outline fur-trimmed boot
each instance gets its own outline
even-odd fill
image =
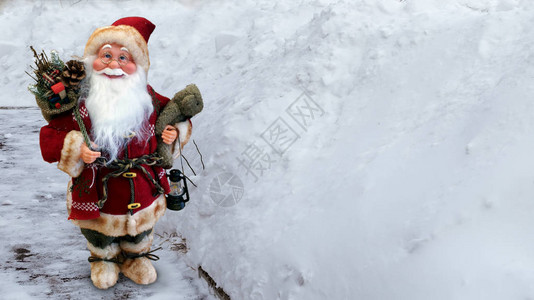
[[[137,284],[142,284],[146,285],[155,282],[157,278],[157,272],[149,259],[157,260],[157,256],[149,253],[153,238],[153,234],[151,230],[128,240],[124,239],[120,240],[120,247],[123,252],[124,260],[120,267],[122,273]]]
[[[100,289],[108,289],[116,284],[120,270],[117,258],[121,252],[121,249],[118,243],[113,243],[103,248],[96,247],[89,242],[86,244],[91,253],[89,260],[91,267],[91,278],[94,285]]]

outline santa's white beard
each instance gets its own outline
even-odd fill
[[[99,75],[91,68],[87,68],[89,76],[87,79],[89,84],[85,104],[90,116],[94,141],[98,146],[102,150],[107,154],[110,161],[114,160],[130,139],[124,138],[135,133],[135,138],[144,141],[148,140],[149,131],[148,128],[148,119],[153,110],[152,99],[147,90],[146,72],[140,67],[134,74],[112,79],[104,75]],[[92,60],[85,65],[92,66]]]

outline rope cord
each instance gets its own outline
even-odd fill
[[[154,252],[162,249],[162,247],[159,247],[155,249],[148,252],[139,254],[137,253],[132,253],[122,252],[123,256],[127,259],[133,259],[141,257],[145,257],[151,260],[155,261],[159,260],[159,256],[158,256],[152,253]]]
[[[186,180],[187,180],[196,187],[198,186],[186,175],[185,176],[183,162],[182,158],[186,159],[184,158],[186,157],[182,155],[183,149],[181,145],[181,141],[179,135],[179,133],[177,138],[178,140],[178,145],[180,149],[180,159],[182,171],[182,174]],[[195,175],[197,174],[192,170]],[[188,164],[189,166],[189,163]]]
[[[203,157],[200,151],[198,146],[195,141],[196,140],[193,140],[194,146],[195,144],[196,149],[200,156],[200,160],[203,168],[203,170],[205,170],[205,166],[203,161]]]
[[[143,165],[151,166],[155,165],[161,161],[161,158],[154,154],[150,154],[138,158],[128,159],[116,159],[107,165],[107,167],[117,169],[110,173],[109,173],[102,179],[103,187],[103,198],[97,202],[97,206],[101,209],[104,205],[107,200],[108,187],[107,186],[108,180],[113,177],[114,178],[118,177],[127,172],[131,169],[140,169],[148,178],[156,188],[159,194],[163,194],[164,190],[162,186],[154,179]]]
[[[180,151],[180,159],[182,171],[182,175],[183,173],[185,177],[185,175],[184,170],[182,157],[183,155],[182,156],[183,149],[181,143],[180,137],[178,133],[177,140],[178,138],[178,144]]]
[[[105,258],[102,258],[94,256],[90,256],[88,259],[88,260],[90,263],[94,262],[103,261],[112,262],[118,264],[122,264],[122,261],[117,257],[109,259]]]
[[[84,139],[84,141],[89,149],[93,150],[91,146],[90,140],[85,126],[79,112],[79,108],[77,104],[74,109],[74,115],[79,127],[80,127],[80,130]]]
[[[156,188],[159,194],[163,194],[165,189],[153,178],[143,165],[153,166],[159,164],[163,159],[155,154],[147,155],[138,158],[130,159],[124,159],[122,160],[116,159],[106,166],[108,167],[118,169],[108,174],[102,179],[103,185],[103,198],[97,202],[97,205],[101,210],[107,200],[108,189],[107,184],[111,177],[118,177],[132,168],[140,169],[149,179]],[[74,109],[74,115],[79,127],[85,142],[89,149],[94,150],[91,145],[88,133],[79,112],[79,108],[77,105]],[[106,165],[105,159],[101,157],[100,161],[102,165]]]
[[[94,256],[89,256],[88,260],[91,264],[92,262],[105,261],[110,262],[118,264],[123,264],[125,259],[134,259],[142,257],[147,257],[145,258],[155,261],[161,259],[156,255],[152,253],[154,252],[162,249],[162,247],[159,247],[155,249],[145,253],[130,253],[122,251],[117,257],[111,258],[102,258]]]

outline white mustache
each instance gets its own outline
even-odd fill
[[[128,74],[123,71],[122,69],[118,68],[117,69],[105,68],[105,69],[98,71],[93,71],[97,74],[103,74],[113,76],[118,76],[123,75],[127,76]]]

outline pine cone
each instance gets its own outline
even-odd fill
[[[80,82],[80,81],[86,77],[84,65],[82,62],[75,60],[71,60],[66,63],[64,70],[61,75],[61,79],[63,83],[66,87],[76,87]]]

